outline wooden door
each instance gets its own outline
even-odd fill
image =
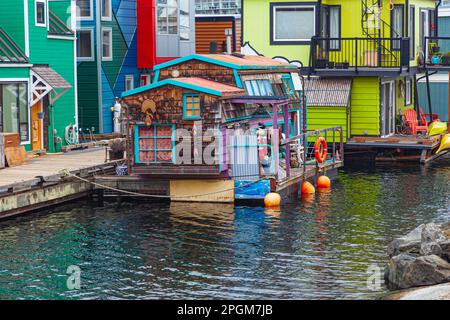
[[[40,101],[31,107],[31,126],[32,146],[32,150],[41,150],[42,148],[43,125],[43,121],[39,117],[39,113],[42,112],[42,102]]]

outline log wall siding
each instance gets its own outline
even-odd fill
[[[233,69],[197,60],[191,60],[176,65],[165,68],[160,70],[159,81],[167,79],[172,78],[171,74],[173,70],[178,70],[180,74],[180,77],[199,77],[205,79],[222,83],[235,86],[237,85],[234,78]]]

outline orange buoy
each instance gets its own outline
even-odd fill
[[[302,183],[301,192],[303,194],[313,194],[315,193],[315,189],[313,185],[310,183],[306,181]]]
[[[327,143],[324,137],[319,137],[316,141],[314,147],[314,153],[316,160],[318,163],[322,163],[326,161],[327,157],[327,147],[328,149]]]
[[[265,197],[264,199],[264,203],[266,208],[275,208],[280,206],[281,202],[281,198],[279,194],[277,193],[268,193]]]
[[[327,176],[323,175],[321,176],[319,176],[316,181],[316,184],[318,188],[322,188],[327,189],[331,187],[331,182],[329,178]]]

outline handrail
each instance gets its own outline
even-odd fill
[[[0,45],[0,49],[7,59],[3,59],[3,57],[0,57],[0,58],[2,62],[13,63],[26,63],[28,62],[28,58],[26,56],[23,52],[6,32],[0,27],[0,41],[3,46]],[[15,59],[12,58],[11,55],[14,56]]]
[[[50,29],[52,29],[56,32],[52,32],[50,33],[65,35],[71,35],[75,34],[53,11],[49,10]]]

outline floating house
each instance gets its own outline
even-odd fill
[[[354,143],[370,143],[360,136],[378,140],[379,138],[392,137],[401,132],[401,118],[405,111],[413,108],[419,113],[417,94],[417,73],[424,71],[422,58],[426,54],[429,37],[437,37],[436,12],[439,2],[432,0],[405,0],[401,1],[375,0],[351,0],[295,1],[243,0],[243,52],[252,52],[298,64],[301,68],[302,74],[308,77],[306,96],[312,96],[313,105],[308,110],[308,121],[309,129],[323,128],[332,125],[342,125],[344,129],[347,146]]]
[[[121,101],[130,132],[129,141],[129,166],[131,175],[145,179],[152,178],[155,193],[170,194],[172,200],[232,202],[236,199],[262,199],[270,191],[289,193],[298,192],[299,181],[318,174],[316,162],[309,162],[305,116],[306,108],[304,98],[300,93],[301,83],[297,67],[260,56],[226,55],[191,55],[154,66],[155,78],[152,84],[122,93]],[[323,168],[331,170],[341,166],[342,149],[336,139],[335,144],[330,144],[330,156],[324,161]],[[327,131],[310,133],[318,136],[324,134],[339,136],[342,132],[338,127]]]
[[[115,99],[124,91],[130,90],[151,83],[151,70],[157,64],[195,52],[195,5],[193,1],[186,0],[172,1],[140,0],[77,0],[78,11],[78,20],[77,37],[78,49],[79,117],[80,127],[84,134],[93,133],[109,133],[113,131],[113,114],[111,110],[115,103]]]
[[[66,128],[77,124],[76,75],[76,50],[74,29],[75,5],[69,0],[52,1],[42,0],[25,1],[21,0],[2,0],[4,10],[0,10],[0,132],[20,134],[20,143],[29,151],[40,152],[44,150],[51,152],[59,151],[61,146],[66,144],[65,133]]]

